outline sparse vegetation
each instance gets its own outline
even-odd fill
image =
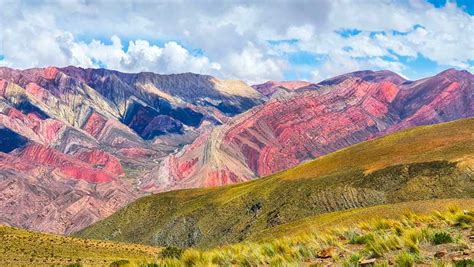
[[[0,266],[68,266],[72,267],[89,266],[133,266],[142,265],[146,266],[150,263],[154,263],[161,250],[160,248],[136,244],[106,241],[91,240],[40,233],[0,225]]]
[[[405,213],[396,219],[370,218],[349,226],[329,226],[324,230],[307,229],[299,234],[264,240],[257,242],[245,242],[203,250],[191,248],[185,249],[174,247],[160,249],[131,244],[115,243],[104,241],[85,240],[32,233],[26,231],[5,227],[1,227],[1,248],[0,265],[22,264],[46,265],[57,264],[73,266],[101,265],[118,266],[257,266],[262,265],[279,266],[300,265],[304,263],[310,265],[319,265],[334,264],[338,266],[357,266],[365,261],[370,262],[376,266],[413,266],[419,264],[438,266],[472,266],[474,253],[473,242],[470,237],[474,228],[474,213],[457,209],[456,211],[436,212],[429,214],[421,214]],[[459,225],[458,219],[463,213],[465,221],[463,226]],[[68,250],[58,250],[55,244],[59,244]],[[85,255],[85,246],[90,248]],[[53,251],[55,256],[50,256]]]
[[[414,266],[415,262],[415,256],[409,252],[403,251],[397,255],[396,260],[395,262],[397,266],[402,267],[410,267]]]
[[[373,261],[374,266],[385,266],[392,265],[408,267],[420,264],[443,266],[469,266],[470,259],[474,254],[469,236],[474,225],[472,213],[463,213],[459,208],[456,212],[437,212],[427,215],[408,213],[397,219],[372,219],[347,227],[330,227],[323,231],[308,230],[300,234],[277,238],[259,242],[245,242],[206,250],[186,249],[179,261],[182,266],[208,266],[213,264],[228,266],[234,265],[245,266],[257,266],[262,265],[281,266],[298,265],[302,263],[318,265],[334,264],[338,266],[357,266],[364,261]],[[466,214],[468,228],[459,226],[456,219],[461,214]],[[451,237],[456,232],[460,240],[456,243]],[[164,264],[167,259],[159,259],[157,264]],[[464,253],[464,258],[458,259],[459,253]],[[460,247],[461,242],[466,245]]]

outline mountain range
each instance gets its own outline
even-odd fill
[[[241,81],[223,80],[211,76],[188,73],[168,75],[149,73],[128,74],[104,69],[60,68],[51,67],[38,69],[18,70],[0,67],[0,223],[30,229],[62,234],[73,233],[109,216],[132,201],[147,194],[186,188],[210,187],[238,183],[277,173],[351,145],[417,126],[435,124],[474,116],[474,103],[473,98],[474,76],[468,72],[451,69],[434,76],[415,81],[409,81],[390,71],[360,71],[339,76],[317,83],[296,81],[274,82],[250,86]],[[453,168],[447,163],[440,163],[443,168]]]

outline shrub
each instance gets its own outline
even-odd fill
[[[400,253],[397,256],[395,261],[397,266],[402,267],[409,267],[414,266],[415,262],[415,256],[408,252],[404,251]]]
[[[361,259],[361,255],[356,253],[351,255],[350,256],[343,264],[344,267],[354,267],[359,266],[359,262]]]
[[[369,234],[360,234],[355,231],[348,231],[345,236],[349,240],[347,241],[351,244],[367,244],[368,241],[373,240],[373,236]]]
[[[464,228],[466,228],[473,223],[474,223],[474,217],[467,214],[460,214],[455,217],[455,224],[456,226],[460,226]]]
[[[130,262],[127,260],[118,260],[113,262],[108,266],[113,267],[119,267],[128,265]]]
[[[183,253],[184,251],[184,249],[172,246],[169,246],[165,248],[160,253],[162,258],[174,258],[179,259]]]
[[[474,265],[474,261],[472,259],[466,258],[464,259],[462,259],[458,261],[455,261],[454,264],[455,267],[473,267]]]
[[[449,243],[453,242],[453,240],[450,234],[446,232],[442,231],[443,232],[438,232],[433,235],[432,238],[432,243],[436,245],[441,244]]]

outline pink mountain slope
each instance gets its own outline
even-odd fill
[[[141,182],[148,188],[165,189],[218,185],[253,179],[258,176],[265,176],[294,166],[303,162],[360,142],[395,131],[415,126],[438,123],[473,116],[474,112],[473,92],[474,88],[474,76],[466,71],[448,70],[432,77],[416,81],[406,81],[397,75],[387,71],[379,72],[362,72],[340,76],[320,83],[299,89],[283,98],[274,99],[243,114],[236,117],[226,124],[215,128],[192,144],[187,146],[179,153],[170,156]],[[166,173],[166,177],[156,173]]]

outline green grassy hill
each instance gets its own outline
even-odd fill
[[[11,227],[0,225],[0,266],[62,266],[66,265],[77,266],[83,265],[88,266],[107,266],[114,262],[129,262],[135,265],[150,263],[154,262],[160,253],[160,248],[142,245],[108,241],[90,240],[29,231],[19,229]]]
[[[278,226],[323,213],[377,205],[419,200],[474,197],[474,119],[466,119],[442,124],[415,128],[352,146],[283,172],[254,181],[230,186],[207,189],[182,190],[147,196],[136,201],[108,218],[81,231],[76,235],[88,238],[114,240],[166,246],[173,245],[185,247],[192,246],[205,247],[256,239],[263,233],[270,232]]]

